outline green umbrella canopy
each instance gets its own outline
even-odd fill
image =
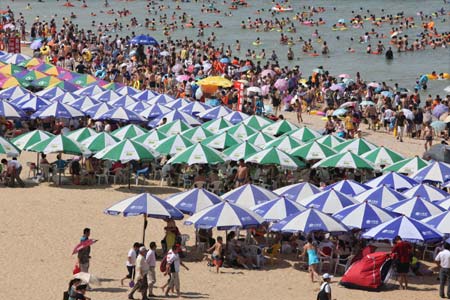
[[[265,165],[278,165],[285,168],[294,168],[303,167],[306,165],[296,158],[279,149],[275,147],[271,147],[258,152],[246,158],[245,162],[250,162]]]
[[[96,153],[104,149],[109,146],[117,144],[120,140],[117,138],[108,133],[104,132],[101,132],[88,138],[82,141],[81,144],[87,148],[91,151]]]
[[[183,132],[190,129],[192,127],[183,121],[179,120],[175,120],[175,121],[170,122],[163,125],[159,127],[157,127],[158,130],[164,133],[169,136],[172,135]]]
[[[256,132],[256,130],[249,126],[241,122],[224,130],[228,131],[230,134],[239,139],[244,140]]]
[[[352,139],[344,142],[340,144],[335,147],[335,150],[339,152],[344,152],[348,150],[349,150],[358,155],[361,155],[370,151],[378,147],[362,138],[355,138],[357,139]]]
[[[276,147],[281,150],[286,152],[290,152],[293,149],[302,145],[303,143],[296,139],[288,135],[283,135],[273,140],[266,144],[265,148]]]
[[[302,142],[308,142],[317,138],[320,138],[322,135],[318,132],[314,130],[307,127],[303,127],[296,129],[286,133],[284,134],[286,135],[296,139]]]
[[[8,156],[15,157],[19,156],[20,152],[20,150],[12,143],[4,138],[0,136],[0,154],[4,154]]]
[[[129,124],[121,128],[115,129],[112,133],[113,136],[121,140],[126,139],[131,139],[141,135],[147,132],[147,130],[137,125],[133,124]]]
[[[191,146],[185,150],[171,158],[167,163],[176,164],[186,164],[190,165],[197,164],[211,164],[224,163],[227,158],[224,154],[214,149],[204,145],[200,143],[198,143]]]
[[[200,142],[204,140],[204,139],[213,135],[213,133],[206,129],[200,126],[196,127],[195,127],[182,132],[182,135],[187,138],[194,142]]]
[[[89,156],[92,152],[77,142],[72,140],[64,135],[57,135],[50,138],[42,141],[28,148],[27,150],[47,154],[52,153],[56,153],[61,152],[61,153],[78,155]]]
[[[404,159],[404,157],[398,153],[390,149],[383,146],[376,148],[360,156],[371,162],[376,166],[388,166],[393,164]]]
[[[35,130],[20,135],[12,139],[11,142],[18,148],[22,150],[26,150],[29,147],[42,141],[54,136],[54,135],[48,132],[39,130]]]
[[[264,148],[266,144],[270,142],[275,139],[273,136],[266,134],[260,131],[257,132],[249,137],[248,137],[247,141],[252,144],[260,148]]]
[[[160,141],[156,147],[155,146],[155,151],[156,151],[161,154],[166,155],[171,154],[169,155],[174,155],[179,153],[191,146],[193,145],[193,142],[180,134],[176,134],[168,137],[165,139]]]
[[[242,140],[236,138],[232,135],[226,131],[225,132],[219,133],[205,139],[201,142],[202,144],[210,147],[216,149],[225,149],[232,146],[237,144],[242,143]]]
[[[299,128],[296,125],[286,120],[278,120],[278,121],[266,126],[262,130],[264,133],[269,134],[275,136],[279,136],[286,133],[294,130]]]
[[[131,139],[144,145],[145,146],[152,148],[156,147],[159,141],[163,140],[168,137],[165,133],[161,132],[158,128],[155,128],[145,133],[135,137]]]
[[[319,143],[316,141],[312,141],[304,145],[298,147],[289,152],[292,156],[299,157],[305,160],[318,160],[326,158],[336,154],[336,151],[324,145]]]
[[[265,127],[273,123],[275,121],[270,120],[270,119],[255,115],[252,115],[252,116],[244,120],[242,123],[246,125],[251,127],[256,130],[260,130]]]
[[[346,151],[344,152],[340,152],[327,158],[321,160],[312,166],[312,168],[337,168],[358,169],[366,169],[373,170],[374,166],[368,161],[362,158],[356,154],[351,151]]]
[[[332,135],[328,134],[330,135],[325,135],[316,139],[317,142],[331,148],[333,148],[345,141],[345,139]]]
[[[90,137],[97,134],[93,129],[86,127],[84,127],[68,133],[66,136],[75,141],[80,142],[81,142]]]
[[[428,166],[429,163],[421,158],[417,156],[414,157],[405,159],[397,162],[383,169],[383,172],[387,172],[390,171],[407,174],[412,174],[425,167]]]
[[[237,161],[241,159],[244,159],[251,155],[256,153],[262,150],[261,148],[255,146],[247,141],[246,140],[245,142],[232,146],[224,150],[223,153],[233,161]]]
[[[126,139],[116,144],[111,146],[110,146],[99,152],[94,156],[99,159],[115,161],[119,161],[123,163],[127,163],[131,161],[147,161],[155,159],[158,155],[152,151],[148,148],[141,144],[132,140]]]
[[[204,128],[208,130],[214,134],[218,133],[222,130],[226,128],[231,127],[233,124],[230,122],[226,120],[222,117],[220,118],[211,120],[201,125]]]

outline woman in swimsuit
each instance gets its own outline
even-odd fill
[[[308,257],[308,269],[311,276],[311,282],[315,282],[314,277],[315,275],[318,279],[319,277],[317,270],[317,267],[319,263],[319,258],[318,253],[323,256],[328,256],[322,252],[323,251],[318,250],[313,241],[311,237],[309,237],[307,241],[308,241],[303,248],[303,252],[300,257],[304,257],[307,253]]]

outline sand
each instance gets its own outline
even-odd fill
[[[163,198],[178,190],[174,188],[162,187],[156,181],[144,186],[133,186],[131,190],[119,185],[115,186],[96,185],[91,187],[71,186],[58,187],[48,183],[20,188],[12,188],[0,187],[0,237],[2,245],[0,284],[2,299],[60,299],[70,280],[76,257],[71,255],[72,248],[78,243],[83,227],[91,227],[92,237],[100,240],[92,248],[91,272],[102,279],[102,286],[87,293],[93,299],[126,299],[128,288],[120,286],[120,280],[126,273],[125,264],[127,252],[134,242],[142,240],[143,217],[128,217],[104,215],[103,210],[118,201],[141,192],[149,192]],[[282,256],[272,267],[269,263],[263,270],[250,271],[233,269],[223,269],[222,275],[210,272],[205,262],[196,261],[191,258],[186,261],[190,271],[181,270],[182,293],[184,298],[237,299],[315,299],[319,287],[318,283],[311,283],[307,273],[296,268],[297,261],[292,254]],[[334,298],[344,300],[408,299],[413,300],[434,299],[438,297],[438,283],[435,276],[410,278],[412,282],[408,291],[392,290],[379,293],[370,293],[338,287],[336,277],[332,285]],[[370,133],[364,136],[376,144],[390,147],[405,155],[421,155],[423,142],[406,138],[404,143],[396,142],[393,137],[383,133]],[[146,246],[151,239],[159,245],[163,234],[164,221],[149,219]],[[189,250],[194,242],[194,230],[178,221],[181,232],[189,234],[192,239],[188,242]],[[320,128],[324,124],[317,117],[305,116],[306,124],[314,128]],[[35,161],[35,154],[24,152],[19,159],[24,166],[27,161]],[[157,275],[158,287],[166,280],[158,270]],[[26,167],[22,174],[23,179],[29,174]],[[295,117],[293,113],[285,113],[291,120]],[[214,235],[223,235],[226,233],[214,231]],[[53,161],[55,156],[49,154],[49,161]],[[155,294],[163,295],[158,288]]]

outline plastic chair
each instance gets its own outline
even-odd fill
[[[194,182],[193,187],[196,188],[204,188],[206,186],[206,182],[204,181],[196,181],[198,182]]]
[[[214,181],[210,183],[209,184],[207,189],[212,192],[218,195],[222,192],[223,188],[223,186],[222,181]]]
[[[249,245],[248,248],[249,253],[251,257],[255,258],[257,268],[260,268],[264,266],[265,264],[265,260],[262,249],[256,245]]]
[[[274,259],[279,257],[280,252],[281,248],[281,244],[280,243],[276,243],[270,247],[264,249],[264,254],[268,256],[269,256],[271,265],[275,264],[274,263]]]
[[[115,185],[118,181],[119,182],[121,183],[125,181],[125,176],[123,168],[117,168],[111,173],[110,171],[109,176],[113,178],[113,182]]]
[[[329,269],[327,270],[331,271],[332,270],[333,262],[333,250],[331,247],[325,246],[321,248],[321,251],[325,254],[330,256],[325,256],[319,255],[320,271],[322,273],[323,265],[327,264],[329,265]]]
[[[340,258],[340,255],[338,255],[337,258],[335,265],[334,271],[334,275],[336,275],[339,266],[344,268],[344,274],[346,271],[349,267],[354,257],[354,255],[351,255],[344,259]]]
[[[98,183],[100,186],[101,180],[102,179],[104,179],[106,185],[107,183],[108,185],[108,178],[110,174],[109,173],[109,169],[105,168],[103,168],[103,172],[99,174],[95,174],[95,175],[98,179]]]
[[[149,167],[146,167],[146,168],[138,170],[137,170],[135,175],[136,179],[136,185],[140,184],[139,183],[139,179],[142,175],[144,184],[145,184],[145,178],[149,176],[150,172],[150,171]]]

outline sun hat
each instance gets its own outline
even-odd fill
[[[323,279],[330,279],[334,277],[328,273],[324,273],[322,276]]]

